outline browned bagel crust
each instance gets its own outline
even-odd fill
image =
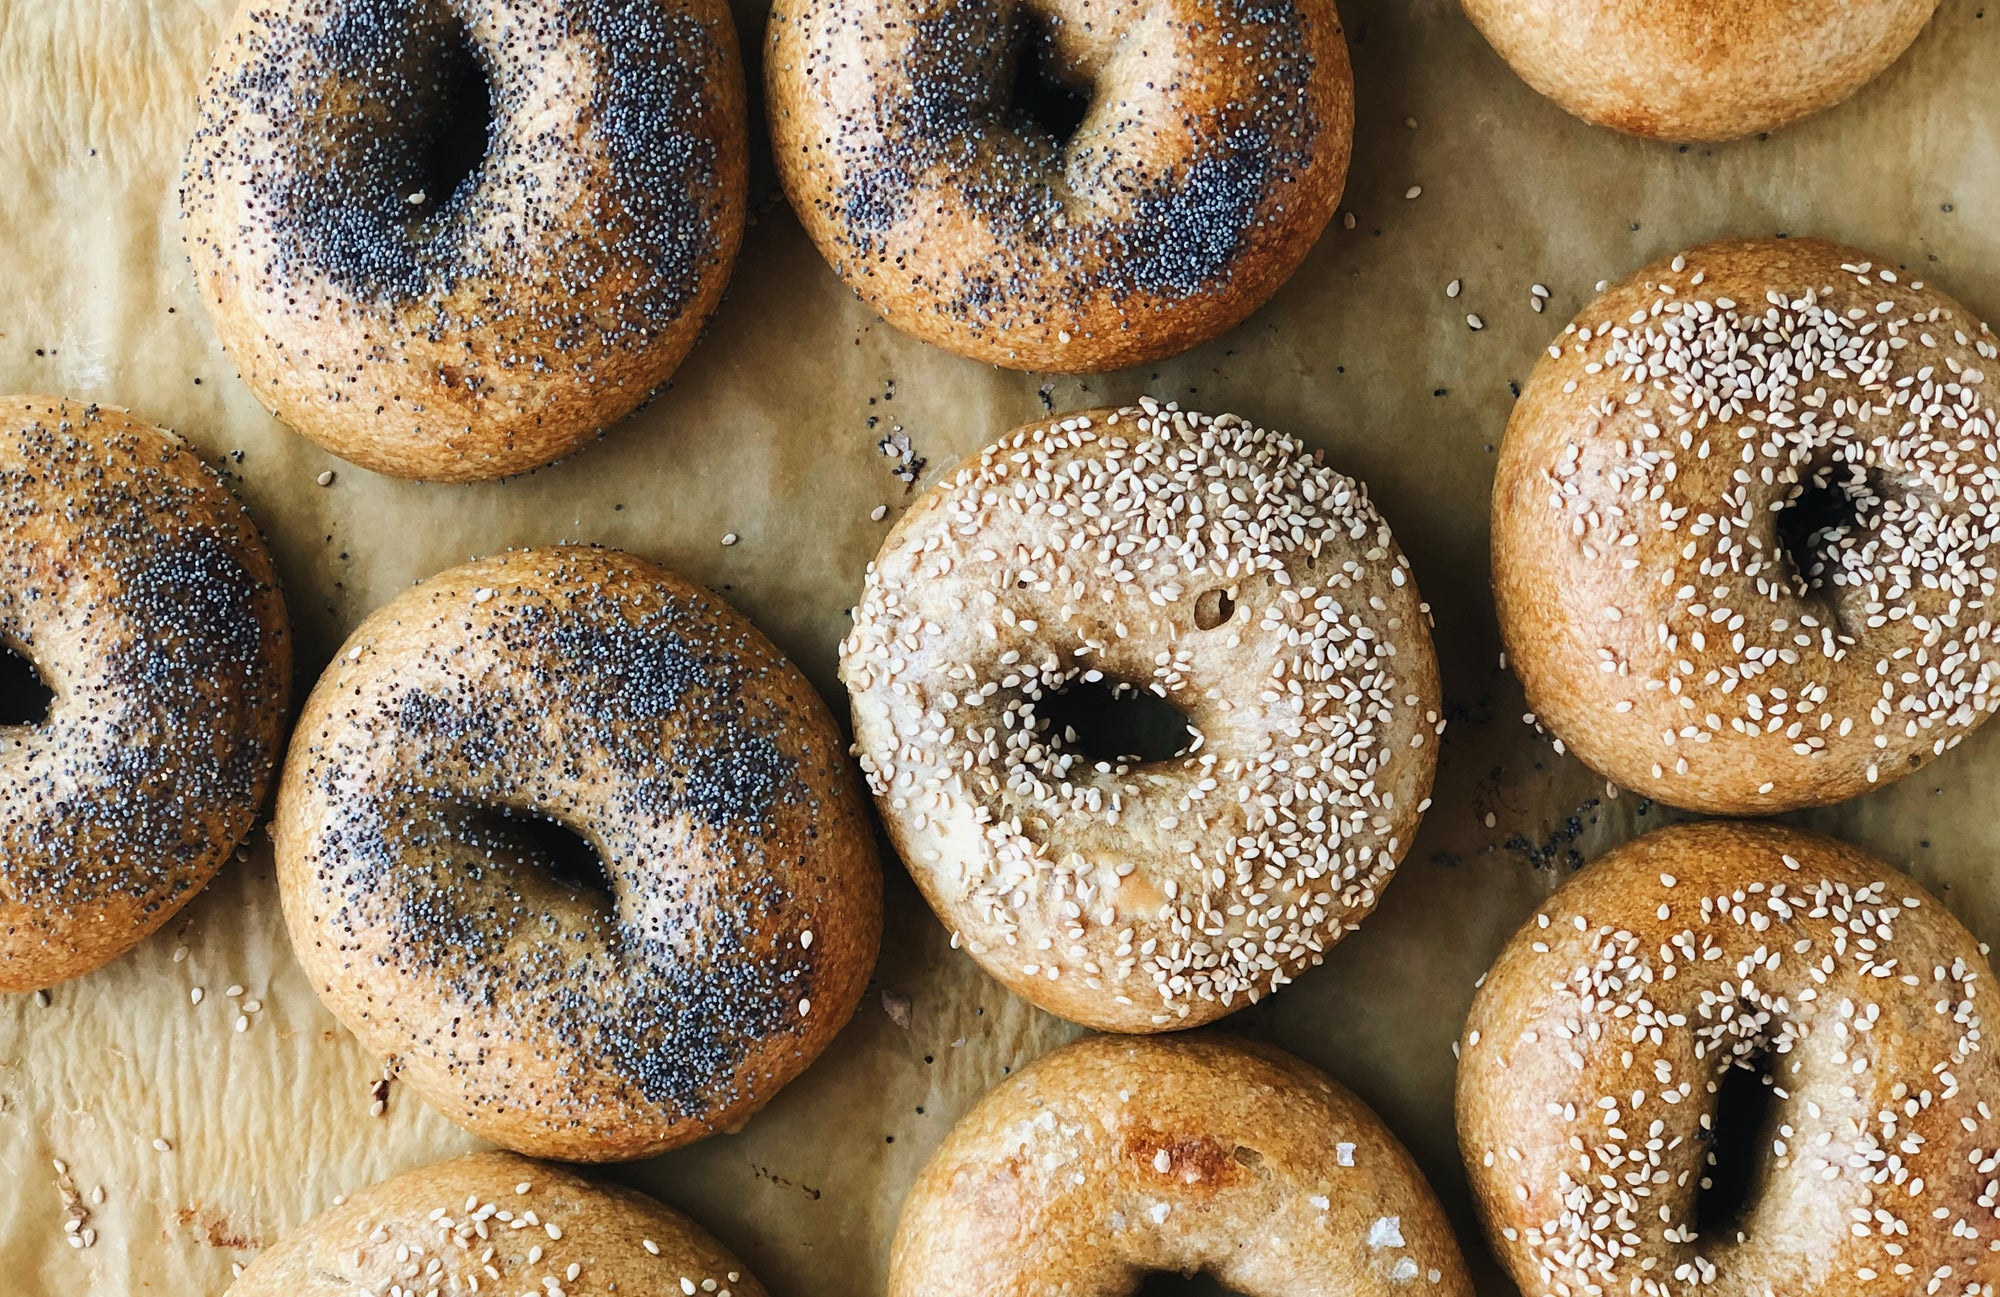
[[[1515,409],[1499,459],[1493,501],[1493,583],[1504,641],[1534,717],[1587,764],[1617,783],[1678,806],[1725,814],[1762,813],[1839,801],[1908,773],[1955,745],[2000,704],[2000,629],[1993,606],[2000,570],[2000,427],[1989,370],[2000,374],[2000,340],[1953,300],[1856,251],[1816,239],[1711,244],[1641,270],[1587,306],[1539,364]]]
[[[1299,266],[1338,204],[1352,146],[1353,94],[1346,42],[1331,0],[777,0],[770,17],[765,77],[774,155],[786,191],[805,228],[841,278],[896,328],[961,355],[1007,368],[1082,373],[1133,365],[1181,352],[1232,328],[1268,299]],[[1027,40],[1038,42],[1041,66],[1091,100],[1087,117],[1067,142],[1009,107],[1013,71]]]
[[[1895,63],[1927,24],[1939,0],[1534,0],[1461,0],[1465,11],[1498,52],[1530,86],[1583,120],[1638,136],[1671,141],[1724,141],[1785,126],[1846,99]]]
[[[765,1291],[735,1257],[689,1218],[627,1188],[592,1182],[552,1166],[505,1153],[486,1152],[418,1168],[353,1194],[264,1250],[229,1288],[225,1297],[449,1297],[482,1292],[533,1293],[540,1297],[611,1293],[626,1297],[683,1297],[690,1289],[707,1297],[765,1297]]]
[[[528,471],[568,454],[641,403],[673,373],[721,298],[742,236],[747,178],[744,84],[733,24],[725,0],[246,0],[216,57],[181,182],[186,244],[214,326],[247,384],[274,414],[333,453],[377,472],[442,482],[487,479]],[[480,166],[449,194],[426,192],[429,146],[469,82],[483,75],[490,88],[492,127]]]
[[[992,1090],[960,1121],[930,1160],[906,1203],[891,1254],[890,1297],[1124,1297],[1149,1273],[1208,1273],[1232,1290],[1267,1297],[1470,1297],[1473,1291],[1446,1217],[1413,1160],[1373,1112],[1317,1069],[1270,1047],[1221,1035],[1199,1033],[1164,1038],[1088,1037],[1046,1055]]]
[[[1991,1297],[2000,1278],[2000,1211],[1995,1210],[2000,1134],[1990,1107],[2000,1093],[2000,1071],[1980,1023],[1992,975],[1977,940],[1912,879],[1835,840],[1774,824],[1711,822],[1657,830],[1604,856],[1550,898],[1509,944],[1484,980],[1462,1039],[1457,1108],[1462,1150],[1491,1241],[1526,1297],[1630,1294],[1634,1297]],[[1698,1232],[1695,1211],[1723,1074],[1765,1060],[1776,1090],[1739,1235]]]
[[[31,663],[54,698],[40,723],[0,725],[0,992],[35,990],[92,971],[139,944],[204,887],[255,824],[276,770],[290,694],[291,641],[284,603],[265,545],[243,505],[184,442],[119,410],[51,397],[0,397],[0,645]]]
[[[985,970],[1037,1006],[1098,1029],[1144,1032],[1194,1027],[1260,998],[1314,964],[1375,907],[1427,808],[1443,719],[1428,613],[1395,539],[1360,484],[1324,466],[1298,442],[1235,417],[1197,414],[1145,400],[1136,408],[1079,412],[1018,428],[946,474],[897,523],[872,566],[840,664],[852,701],[858,754],[890,836],[933,908]],[[1100,680],[1151,691],[1181,709],[1201,736],[1182,756],[1142,764],[1093,760],[1052,724],[1047,695]]]
[[[458,567],[418,584],[365,620],[320,680],[300,717],[281,788],[276,834],[280,890],[294,949],[329,1009],[427,1099],[473,1133],[519,1151],[579,1162],[644,1157],[741,1124],[816,1058],[853,1013],[873,966],[880,935],[880,873],[859,787],[832,719],[806,680],[753,626],[709,591],[648,561],[608,550],[566,546],[507,553]],[[605,876],[596,886],[552,871],[520,818],[561,823],[593,847]]]

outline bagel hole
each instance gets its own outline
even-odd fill
[[[598,852],[582,834],[553,818],[511,809],[481,812],[477,827],[496,845],[518,854],[524,862],[560,886],[584,896],[596,898],[609,906],[613,890],[609,875]]]
[[[1786,561],[1809,589],[1821,585],[1840,542],[1857,528],[1861,516],[1855,493],[1868,491],[1867,478],[1856,468],[1853,477],[1843,482],[1825,471],[1806,483],[1776,514],[1777,544]]]
[[[11,647],[0,645],[0,726],[39,725],[47,719],[55,698],[54,690],[47,684],[32,661]]]
[[[452,201],[462,190],[476,183],[476,176],[491,147],[494,113],[491,85],[482,62],[462,26],[443,49],[436,73],[436,90],[430,109],[416,125],[422,133],[416,177],[401,195],[410,217],[421,217]]]
[[[1173,1272],[1148,1273],[1135,1291],[1134,1297],[1238,1297],[1235,1291],[1224,1286],[1216,1279],[1205,1273],[1186,1275]]]
[[[1719,1079],[1694,1214],[1696,1231],[1704,1237],[1733,1237],[1743,1227],[1753,1210],[1764,1158],[1770,1147],[1777,1106],[1770,1055],[1760,1054],[1732,1065]]]
[[[1199,630],[1212,630],[1226,623],[1234,614],[1236,603],[1226,590],[1212,587],[1197,598],[1194,610],[1194,621]]]
[[[1181,709],[1151,692],[1126,683],[1107,681],[1089,682],[1080,679],[1040,700],[1036,707],[1047,724],[1047,732],[1061,737],[1063,748],[1094,762],[1142,764],[1171,760],[1189,752],[1199,733]]]
[[[1056,73],[1049,58],[1049,43],[1045,34],[1030,27],[1020,42],[1021,50],[1016,60],[1008,108],[1013,117],[1027,121],[1053,137],[1059,145],[1066,144],[1082,125],[1090,106],[1089,98],[1061,79]]]

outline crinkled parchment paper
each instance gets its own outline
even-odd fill
[[[1507,1293],[1474,1239],[1450,1124],[1451,1044],[1477,978],[1508,933],[1579,862],[1663,818],[1534,739],[1498,650],[1486,579],[1486,496],[1510,391],[1594,284],[1679,246],[1726,234],[1819,233],[1858,243],[1950,290],[1988,319],[2000,314],[2000,3],[1950,0],[1911,54],[1853,102],[1773,138],[1678,151],[1581,126],[1531,93],[1486,48],[1450,0],[1350,0],[1345,9],[1360,92],[1360,138],[1341,220],[1274,303],[1214,345],[1149,369],[1080,381],[996,372],[893,334],[837,284],[777,197],[759,133],[753,194],[762,198],[727,301],[669,392],[569,462],[507,484],[444,488],[379,479],[327,457],[268,418],[234,377],[192,292],[176,224],[175,176],[198,85],[232,0],[0,0],[0,390],[55,392],[122,405],[181,432],[234,477],[275,548],[300,636],[302,687],[361,616],[414,579],[483,551],[565,538],[601,541],[653,556],[723,590],[835,697],[834,650],[869,556],[909,494],[877,441],[899,429],[927,478],[1000,431],[1043,412],[1150,395],[1243,414],[1302,436],[1373,488],[1435,606],[1451,723],[1435,807],[1381,910],[1315,972],[1229,1024],[1295,1050],[1358,1090],[1414,1149],[1458,1219],[1489,1293]],[[0,1000],[0,1293],[219,1294],[239,1262],[344,1192],[472,1143],[401,1089],[371,1117],[376,1067],[318,1004],[287,951],[262,830],[246,858],[132,957],[48,995]],[[901,1198],[929,1149],[988,1085],[1074,1030],[1022,1006],[959,955],[895,868],[879,987],[832,1051],[743,1132],[611,1172],[689,1210],[738,1250],[780,1297],[877,1295]],[[1986,939],[2000,941],[1999,724],[1913,779],[1808,819],[1913,870]],[[89,1209],[94,1248],[65,1245],[64,1185]],[[755,72],[764,6],[739,0],[737,14]],[[1535,282],[1553,290],[1546,315],[1528,306]]]

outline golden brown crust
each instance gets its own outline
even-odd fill
[[[419,1168],[355,1193],[261,1252],[230,1288],[226,1297],[355,1297],[360,1294],[442,1297],[482,1292],[557,1294],[615,1293],[625,1297],[682,1297],[690,1291],[715,1297],[764,1297],[764,1290],[736,1258],[690,1219],[630,1189],[593,1183],[555,1167],[506,1153],[482,1153]]]
[[[533,1154],[588,1161],[644,1157],[741,1124],[805,1068],[851,1016],[871,972],[880,937],[880,873],[859,787],[825,704],[775,647],[714,594],[647,561],[607,550],[561,547],[508,553],[450,570],[405,592],[360,625],[307,700],[287,762],[275,828],[280,888],[293,945],[322,998],[355,1035],[444,1113],[484,1138]],[[584,839],[597,865],[568,869],[535,826],[551,822]]]
[[[1709,822],[1658,830],[1607,855],[1550,898],[1510,943],[1482,984],[1461,1047],[1457,1112],[1463,1153],[1492,1242],[1527,1297],[1593,1292],[1731,1297],[1905,1297],[1912,1293],[1985,1294],[2000,1277],[2000,1221],[1992,1191],[2000,1133],[1989,1110],[2000,1076],[1979,1024],[1992,974],[1976,940],[1913,880],[1837,841],[1777,825]],[[1734,1067],[1769,1070],[1774,1109],[1762,1131],[1746,1212],[1735,1226],[1703,1226],[1697,1207],[1722,1077]]]
[[[1313,964],[1375,906],[1427,807],[1442,720],[1429,618],[1400,550],[1360,484],[1320,465],[1299,443],[1231,416],[1208,417],[1145,401],[1138,408],[1081,412],[1018,428],[950,472],[902,517],[874,563],[841,656],[862,764],[892,839],[937,913],[987,971],[1037,1006],[1103,1030],[1156,1031],[1198,1026],[1260,997]],[[1182,756],[1139,764],[1099,759],[1058,729],[1046,697],[1101,681],[1153,692],[1181,710],[1201,736]]]
[[[275,773],[291,689],[291,641],[284,603],[265,545],[247,513],[218,475],[178,438],[115,409],[46,396],[0,398],[0,645],[26,660],[52,695],[46,709],[22,705],[19,724],[0,724],[0,991],[27,991],[90,972],[139,944],[203,888],[255,824]],[[40,700],[5,698],[8,708]]]
[[[1228,330],[1257,308],[1297,269],[1339,202],[1351,147],[1354,97],[1345,40],[1332,0],[1216,4],[1201,0],[895,0],[781,0],[771,10],[765,82],[775,160],[794,210],[837,273],[895,327],[961,355],[1010,368],[1078,373],[1112,369],[1176,354]],[[1009,106],[1015,64],[1033,40],[1042,66],[1091,102],[1082,124],[1066,142]]]
[[[1762,813],[1841,800],[1908,773],[1955,745],[2000,703],[2000,631],[1994,609],[2000,551],[2000,423],[1991,396],[2000,356],[1994,335],[1954,301],[1855,250],[1814,239],[1711,244],[1641,270],[1588,305],[1538,365],[1515,410],[1500,456],[1493,498],[1493,582],[1503,636],[1533,715],[1586,763],[1617,783],[1679,806],[1726,814]]]
[[[892,1251],[888,1297],[1114,1297],[1132,1292],[1144,1274],[1207,1272],[1232,1290],[1272,1297],[1470,1296],[1472,1289],[1449,1225],[1419,1169],[1375,1114],[1318,1070],[1273,1048],[1199,1032],[1166,1038],[1091,1037],[1052,1052],[995,1088],[958,1123],[924,1169],[905,1206]]]
[[[1780,127],[1839,103],[1887,69],[1913,42],[1937,7],[1937,0],[1662,0],[1461,0],[1469,17],[1524,81],[1579,118],[1638,136],[1674,141],[1721,141]]]
[[[744,85],[732,19],[724,0],[658,0],[655,6],[603,4],[601,0],[247,0],[216,57],[183,180],[186,244],[214,325],[245,381],[272,412],[330,451],[376,472],[441,481],[489,479],[530,470],[569,453],[637,406],[672,374],[721,298],[744,228],[747,175]],[[447,195],[424,187],[448,181],[426,150],[482,76],[490,86],[493,132],[479,168]]]

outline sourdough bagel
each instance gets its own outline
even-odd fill
[[[1529,85],[1583,120],[1643,137],[1677,141],[1721,141],[1785,126],[1846,99],[1898,60],[1930,19],[1938,0],[1687,0],[1462,0],[1465,11],[1498,52]]]
[[[616,1292],[623,1297],[683,1297],[690,1292],[718,1297],[764,1297],[764,1290],[733,1255],[688,1218],[629,1189],[596,1184],[551,1166],[505,1153],[482,1153],[413,1170],[349,1196],[258,1255],[229,1289],[226,1297],[447,1297],[493,1291],[563,1297]]]
[[[675,370],[722,295],[745,225],[745,93],[732,20],[724,0],[245,0],[209,75],[181,184],[186,246],[214,326],[247,384],[271,412],[334,454],[378,472],[445,482],[521,473],[566,455],[638,405]]]
[[[1396,542],[1360,484],[1323,466],[1297,442],[1230,416],[1211,417],[1145,401],[1137,408],[1079,413],[1018,428],[945,475],[899,520],[872,566],[840,662],[853,702],[857,750],[892,841],[956,941],[1017,995],[1072,1020],[1108,1030],[1155,1031],[1200,1025],[1262,996],[1311,965],[1374,908],[1426,809],[1443,721],[1427,611]],[[1094,753],[1055,716],[1063,694],[1108,685],[1172,703],[1197,733],[1178,755],[1150,761]]]
[[[1987,370],[2000,371],[1995,335],[1949,298],[1863,253],[1814,239],[1716,243],[1644,268],[1587,306],[1541,360],[1516,407],[1500,454],[1493,500],[1493,582],[1504,642],[1534,717],[1587,764],[1616,782],[1678,806],[1730,815],[1837,802],[1908,773],[1953,747],[2000,704],[1994,599],[2000,543],[2000,433]]]
[[[888,1297],[1120,1297],[1135,1291],[1145,1273],[1208,1273],[1231,1290],[1266,1297],[1385,1297],[1396,1293],[1469,1297],[1473,1291],[1450,1227],[1419,1169],[1375,1114],[1319,1071],[1273,1048],[1199,1033],[1169,1038],[1087,1038],[1043,1057],[990,1092],[960,1121],[930,1160],[906,1202],[891,1253]]]
[[[2000,1220],[1994,1186],[2000,1139],[1991,1108],[2000,1077],[1980,1023],[1992,976],[1978,941],[1908,877],[1832,840],[1775,824],[1707,823],[1661,829],[1604,856],[1550,898],[1507,946],[1482,984],[1459,1049],[1458,1118],[1463,1154],[1492,1244],[1526,1297],[1627,1293],[1637,1297],[1987,1297],[2000,1281]],[[1771,1096],[1760,1125],[1735,1132],[1720,1094],[1732,1074]],[[1711,1200],[1720,1158],[1742,1168],[1741,1202]]]
[[[425,1098],[479,1136],[521,1151],[577,1161],[643,1157],[743,1123],[824,1049],[857,1005],[879,946],[880,882],[873,837],[838,731],[811,686],[751,625],[711,593],[649,562],[609,550],[558,547],[503,554],[441,573],[391,601],[357,628],[306,702],[285,769],[276,827],[279,885],[294,949],[328,1008]]]
[[[290,694],[291,642],[284,604],[265,544],[238,499],[183,441],[116,408],[31,396],[0,398],[0,650],[16,659],[0,692],[0,896],[0,991],[30,991],[90,972],[140,944],[201,890],[254,827],[276,770]]]
[[[1337,205],[1345,179],[1353,126],[1353,88],[1344,36],[1332,0],[1282,0],[1253,4],[1176,0],[778,0],[771,10],[765,67],[769,117],[778,174],[806,230],[842,279],[895,327],[966,357],[1015,369],[1092,372],[1142,363],[1191,348],[1240,323],[1296,271]],[[1017,82],[1044,96],[1076,97],[1077,125],[1044,123],[1013,100]]]

